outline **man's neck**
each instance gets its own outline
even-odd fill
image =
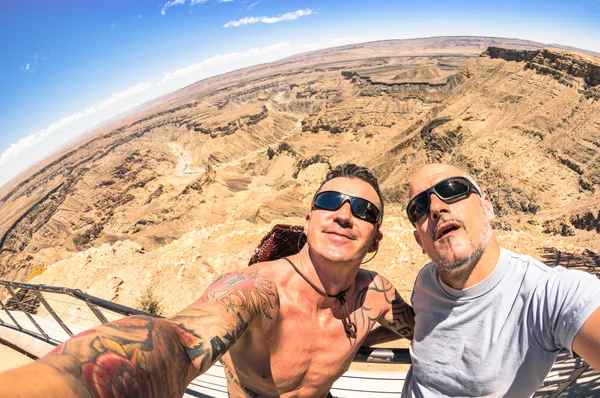
[[[473,286],[487,278],[494,270],[498,262],[500,255],[500,248],[494,236],[492,236],[489,243],[480,258],[473,264],[466,264],[450,272],[440,272],[440,277],[443,282],[454,289],[460,290],[468,288]]]
[[[355,264],[334,262],[328,261],[315,253],[311,252],[308,244],[296,255],[290,257],[299,269],[317,288],[330,295],[336,295],[351,287],[355,280],[360,264],[359,262]]]

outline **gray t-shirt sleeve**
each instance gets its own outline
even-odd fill
[[[572,343],[579,330],[588,318],[600,305],[600,281],[596,276],[582,271],[568,270],[562,267],[555,267],[546,282],[538,287],[531,304],[532,322],[537,323],[536,327],[530,328],[537,334],[536,339],[543,349],[550,351],[561,349],[568,349],[572,354]]]

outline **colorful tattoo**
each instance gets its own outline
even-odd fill
[[[121,396],[130,397],[146,397],[150,395],[150,384],[148,376],[146,372],[138,367],[137,360],[138,357],[134,354],[131,359],[117,352],[108,349],[100,354],[92,361],[84,363],[81,367],[82,371],[82,377],[90,389],[94,397],[117,397]]]
[[[192,362],[181,348],[177,349],[172,327],[163,320],[146,317],[127,317],[82,333],[58,347],[39,361],[53,367],[63,374],[76,395],[82,395],[83,390],[93,397],[141,397],[181,394],[185,391],[187,374]],[[168,381],[163,377],[151,377],[157,374],[168,374]],[[177,368],[182,369],[177,372],[167,370]]]
[[[101,325],[85,332],[62,344],[39,361],[55,368],[62,374],[76,396],[117,397],[182,396],[187,385],[197,374],[205,371],[229,349],[247,330],[255,316],[264,316],[272,320],[272,312],[277,304],[277,297],[271,281],[258,275],[257,271],[250,275],[238,274],[224,276],[211,285],[200,299],[170,319],[133,316]]]
[[[261,314],[270,319],[272,319],[271,313],[275,296],[273,292],[273,283],[266,278],[257,276],[258,270],[248,278],[240,274],[236,274],[220,278],[218,281],[209,288],[199,300],[199,302],[206,302],[212,299],[220,304],[228,311],[248,311],[257,314]]]

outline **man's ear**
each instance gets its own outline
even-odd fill
[[[489,220],[487,221],[491,221],[495,218],[495,214],[493,206],[488,196],[486,195],[481,201],[484,216]]]
[[[416,241],[422,249],[423,254],[425,254],[425,251],[423,247],[419,233],[415,230],[414,232],[413,230],[413,235]]]
[[[305,217],[304,227],[304,231],[305,235],[307,230],[308,232],[308,225],[310,221],[311,217],[310,218],[311,214],[309,212]]]
[[[373,239],[372,245],[369,248],[368,252],[374,252],[378,250],[379,249],[379,245],[383,236],[383,235],[381,231],[378,226],[378,228],[377,231]]]

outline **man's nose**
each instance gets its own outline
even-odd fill
[[[450,212],[449,205],[443,201],[433,192],[430,196],[430,206],[429,211],[433,219],[437,219],[444,213]]]
[[[341,223],[342,224],[346,224],[351,223],[352,215],[351,209],[351,205],[349,201],[346,201],[335,213],[335,219]]]

